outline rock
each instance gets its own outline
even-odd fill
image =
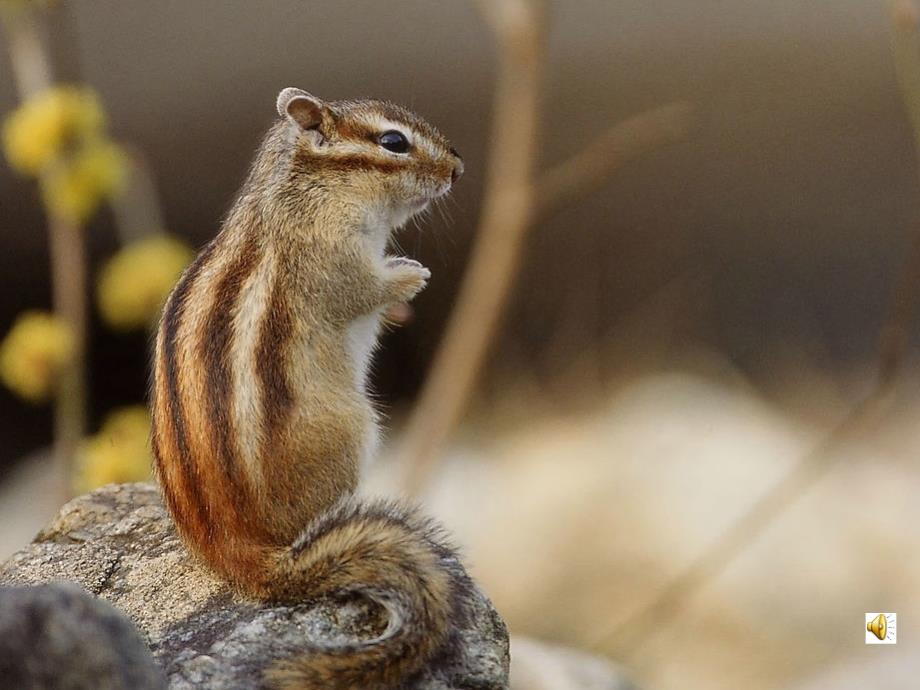
[[[166,677],[169,690],[260,688],[262,671],[272,660],[299,653],[306,641],[336,642],[371,638],[379,628],[378,612],[362,601],[325,601],[295,606],[266,605],[240,596],[197,564],[180,542],[155,488],[152,484],[110,485],[71,501],[29,546],[13,555],[0,569],[0,583],[11,585],[36,585],[58,580],[71,580],[125,613],[136,624]],[[458,631],[463,641],[456,656],[438,660],[417,679],[411,690],[443,690],[473,688],[480,690],[501,690],[508,687],[508,639],[506,627],[487,598],[478,596],[469,628]]]
[[[165,681],[141,637],[129,620],[112,606],[90,595],[73,583],[57,583],[35,587],[0,587],[0,673],[4,686],[21,690],[163,690]]]

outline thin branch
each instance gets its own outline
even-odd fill
[[[607,131],[597,137],[581,151],[562,163],[544,172],[538,182],[535,196],[539,205],[536,212],[540,216],[546,216],[565,206],[569,206],[598,188],[625,163],[653,149],[684,139],[691,129],[693,120],[693,108],[689,103],[677,102],[644,112],[612,125]]]
[[[64,500],[69,500],[73,491],[72,483],[76,454],[85,432],[86,412],[86,379],[84,367],[87,333],[87,261],[83,227],[52,216],[49,220],[49,238],[51,261],[53,304],[55,313],[66,323],[72,335],[73,349],[71,358],[61,371],[56,385],[54,415],[54,457],[58,469],[61,494]]]
[[[892,385],[902,368],[909,340],[910,328],[920,297],[920,228],[915,233],[903,270],[893,290],[889,303],[889,312],[880,332],[879,344],[878,386],[887,388]]]
[[[878,346],[878,373],[874,389],[838,423],[811,452],[800,459],[782,479],[737,520],[702,554],[664,588],[653,601],[619,622],[601,636],[595,646],[613,646],[621,659],[627,659],[683,610],[691,597],[716,577],[837,463],[842,447],[877,427],[891,407],[898,374],[902,368],[911,323],[920,301],[920,232],[917,232],[900,274],[893,287],[886,319],[880,331]],[[914,129],[919,163],[920,159],[920,44],[916,9],[912,3],[901,0],[891,5],[894,28],[894,55],[903,97]]]
[[[506,49],[525,51],[538,46],[546,26],[546,7],[545,0],[473,0],[473,4],[484,22],[494,33],[501,48]]]
[[[6,9],[0,18],[7,29],[6,33],[11,59],[11,64],[18,94],[22,101],[47,88],[52,82],[52,70],[43,46],[33,11],[28,8]]]
[[[689,599],[705,585],[723,572],[727,566],[833,467],[840,456],[837,451],[875,426],[889,408],[891,386],[879,387],[859,404],[809,453],[799,460],[789,472],[725,531],[709,548],[676,577],[649,603],[605,631],[592,647],[613,649],[618,659],[628,661],[656,632],[660,631],[683,610]]]
[[[546,25],[544,3],[531,0],[475,0],[476,5],[499,42],[499,70],[483,211],[469,265],[461,286],[459,296],[422,391],[408,423],[398,455],[408,466],[406,485],[409,493],[417,493],[431,474],[443,445],[459,422],[471,396],[503,314],[520,267],[526,236],[537,220],[588,193],[630,159],[658,145],[684,136],[689,128],[690,110],[686,104],[675,104],[644,113],[610,128],[579,154],[538,177],[535,168],[539,99],[539,81],[543,71]]]
[[[425,483],[440,449],[462,415],[496,330],[518,270],[524,241],[531,219],[539,89],[543,42],[542,14],[526,0],[503,0],[495,3],[484,0],[477,5],[499,39],[499,67],[483,213],[469,266],[434,362],[404,436],[401,457],[408,461],[409,473],[406,483],[410,493],[416,493]]]
[[[892,27],[892,51],[895,69],[909,121],[912,126],[918,175],[920,175],[920,32],[917,27],[920,19],[916,5],[911,0],[896,0],[890,3],[890,11]],[[881,383],[887,383],[896,377],[908,342],[908,325],[916,307],[917,293],[912,287],[920,284],[920,230],[910,248],[907,266],[894,290],[890,304],[890,310],[880,337],[880,361],[879,376]]]
[[[914,136],[915,150],[920,152],[920,34],[918,34],[918,13],[916,5],[911,0],[893,0],[889,5],[892,28],[891,41],[895,70],[904,103]]]
[[[60,495],[64,501],[72,496],[71,478],[76,454],[84,433],[86,411],[86,389],[84,365],[86,342],[87,304],[86,295],[86,259],[82,227],[49,213],[48,225],[53,307],[55,313],[67,326],[73,338],[73,351],[70,359],[63,367],[56,382],[54,416],[54,459],[57,470]],[[29,8],[4,13],[2,24],[6,30],[18,95],[22,102],[53,85],[52,70],[40,38],[34,13]]]

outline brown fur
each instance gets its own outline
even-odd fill
[[[266,136],[247,181],[222,230],[180,279],[164,310],[157,340],[152,398],[156,468],[165,498],[182,538],[211,568],[254,596],[295,602],[357,591],[389,611],[390,625],[377,641],[340,648],[314,649],[269,671],[269,679],[279,688],[383,689],[399,685],[449,643],[451,621],[463,613],[465,582],[455,556],[437,530],[408,509],[392,504],[361,505],[353,499],[360,462],[372,452],[376,413],[366,394],[366,370],[382,308],[412,298],[424,285],[429,273],[417,263],[383,255],[390,231],[449,188],[463,166],[438,131],[403,108],[375,101],[324,102],[290,88],[279,96],[281,119]],[[411,138],[410,152],[394,154],[376,144],[382,129],[397,128]]]

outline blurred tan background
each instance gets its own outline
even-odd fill
[[[821,438],[871,386],[879,332],[892,288],[920,218],[920,191],[911,134],[895,81],[885,3],[875,0],[715,1],[555,0],[552,9],[540,150],[546,164],[562,159],[618,119],[669,101],[688,100],[696,106],[698,125],[690,137],[631,163],[589,198],[536,227],[503,330],[471,412],[426,500],[466,544],[473,568],[514,630],[619,656],[609,630],[655,594]],[[415,321],[385,338],[375,376],[396,428],[421,383],[462,273],[481,199],[494,71],[494,42],[469,3],[458,1],[75,1],[55,15],[54,49],[65,72],[98,88],[116,138],[142,150],[152,166],[169,230],[199,246],[215,233],[272,113],[278,89],[294,84],[329,99],[371,95],[405,103],[436,124],[464,156],[467,172],[448,205],[449,220],[434,214],[421,232],[408,229],[399,244],[433,270],[431,285],[415,302]],[[877,432],[846,449],[836,468],[697,596],[626,664],[644,687],[668,690],[707,688],[865,688],[870,677],[906,689],[920,677],[920,534],[916,352],[911,350],[896,405]],[[16,312],[49,303],[42,213],[34,186],[0,165],[0,326],[5,332]],[[108,408],[139,399],[146,382],[146,337],[112,335],[96,324],[90,345],[91,413],[96,424]],[[0,391],[0,476],[12,477],[24,467],[20,459],[49,441],[49,414]],[[871,610],[899,611],[901,640],[896,648],[863,646],[862,613]],[[95,260],[111,252],[117,240],[105,213],[91,225]],[[0,78],[0,113],[15,107],[13,85]],[[17,484],[6,483],[0,502],[28,504]],[[372,486],[386,486],[386,464]]]

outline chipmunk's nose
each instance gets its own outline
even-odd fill
[[[464,166],[462,158],[454,148],[450,148],[449,151],[454,156],[455,160],[454,166],[452,170],[451,177],[452,183],[455,183],[462,175],[464,170]]]

